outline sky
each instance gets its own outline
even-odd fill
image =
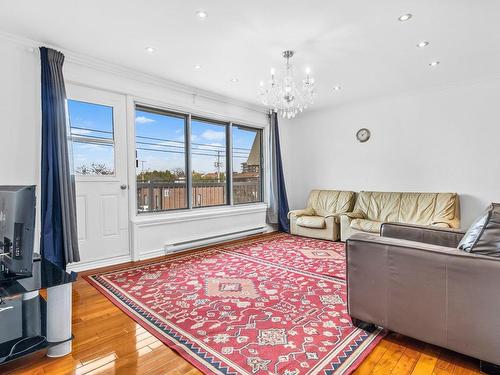
[[[162,170],[180,168],[185,169],[185,135],[184,118],[180,117],[137,110],[136,115],[136,146],[139,165],[137,172],[152,170]],[[216,162],[219,161],[220,171],[224,172],[226,168],[225,150],[226,140],[225,126],[217,123],[193,119],[191,123],[192,161],[192,170],[202,173],[217,172]],[[88,137],[100,142],[113,140],[113,114],[112,107],[76,101],[68,99],[68,110],[72,134]],[[103,163],[112,171],[114,162],[113,147],[109,144],[101,144],[73,142],[74,165],[76,170],[80,165],[89,165],[93,163]],[[255,138],[256,132],[249,129],[233,126],[233,171],[241,171],[241,163],[246,161]]]
[[[99,105],[71,100],[68,100],[68,112],[72,135],[77,135],[109,141],[113,139],[113,108],[108,106]],[[93,163],[105,164],[109,170],[114,170],[114,154],[112,144],[93,144],[89,143],[73,142],[72,146],[74,165],[75,169],[83,165],[88,166]]]

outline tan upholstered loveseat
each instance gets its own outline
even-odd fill
[[[357,197],[353,212],[343,214],[340,219],[341,231],[341,240],[345,241],[351,234],[359,232],[379,234],[382,223],[387,222],[394,222],[442,227],[447,228],[460,228],[460,215],[459,198],[456,193],[430,193],[386,192],[359,192]]]
[[[292,234],[335,241],[340,238],[340,214],[350,212],[354,205],[355,193],[350,191],[322,190],[314,190],[310,193],[306,209],[290,211],[288,215],[290,222],[290,230]]]

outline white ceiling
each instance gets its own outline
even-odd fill
[[[29,0],[22,1],[0,0],[0,30],[39,41],[71,51],[87,55],[238,99],[258,104],[259,81],[267,79],[271,67],[281,68],[281,50],[292,48],[297,52],[293,60],[297,74],[310,66],[317,83],[318,98],[313,108],[336,105],[353,100],[463,82],[500,77],[500,0],[308,0],[253,0],[249,1],[227,0],[133,0]],[[194,13],[200,9],[208,11],[208,18],[202,21]],[[398,16],[412,12],[413,18],[407,22],[398,22]],[[417,43],[424,40],[432,42],[427,48],[416,48]],[[432,69],[427,64],[436,59],[442,63]],[[148,46],[155,47],[155,53],[149,54],[144,50]],[[344,89],[336,93],[331,89],[340,84]],[[232,77],[238,77],[239,83],[229,82]],[[195,71],[195,64],[200,64],[203,68]]]

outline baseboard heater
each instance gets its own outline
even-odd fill
[[[258,227],[258,228],[228,233],[200,238],[193,239],[174,243],[168,243],[164,245],[165,254],[170,254],[205,246],[218,243],[221,243],[229,240],[241,238],[252,235],[259,234],[266,232],[266,227]]]

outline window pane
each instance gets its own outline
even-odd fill
[[[233,125],[232,136],[233,150],[232,148],[233,160],[233,203],[236,204],[262,201],[261,164],[261,135],[262,131]]]
[[[192,197],[193,207],[202,207],[227,204],[227,183],[226,172],[227,168],[226,147],[226,125],[193,119],[191,123],[192,185]]]
[[[171,114],[137,109],[135,122],[136,126],[136,156],[137,198],[138,212],[144,212],[187,208],[186,164],[185,145],[185,117]]]
[[[75,167],[75,171],[77,175],[81,175],[94,176],[101,175],[105,176],[114,175],[114,148],[112,144],[96,144],[77,141],[73,141],[73,155]]]
[[[89,175],[93,176],[102,175],[114,175],[115,171],[114,154],[113,119],[113,107],[73,100],[68,100],[68,111],[72,143],[75,171],[77,175]]]
[[[72,100],[68,100],[68,108],[71,131],[71,135],[82,136],[89,138],[96,138],[96,140],[113,140],[113,107]]]

